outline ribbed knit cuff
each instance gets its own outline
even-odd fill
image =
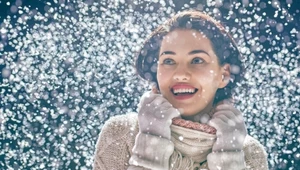
[[[140,166],[151,169],[164,170],[168,170],[169,168],[169,159],[172,154],[174,150],[174,144],[170,140],[156,136],[148,134],[140,133],[136,136],[135,144],[133,148],[133,154],[129,160],[129,164],[137,166]]]
[[[244,156],[244,152],[242,151],[238,152],[216,152],[210,153],[207,157],[208,166],[210,170],[242,170],[246,169],[245,159]]]

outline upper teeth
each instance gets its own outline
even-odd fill
[[[195,89],[176,89],[175,88],[174,93],[194,93],[195,91]]]

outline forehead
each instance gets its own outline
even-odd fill
[[[177,29],[173,31],[164,36],[162,41],[161,48],[179,47],[183,47],[200,48],[202,47],[207,48],[211,48],[211,41],[207,38],[205,34],[199,31],[190,29]]]

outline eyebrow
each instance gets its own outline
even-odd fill
[[[195,50],[191,51],[187,54],[191,55],[199,53],[204,53],[209,56],[210,56],[206,51],[202,50]],[[160,56],[163,55],[168,54],[175,55],[176,53],[172,51],[165,51],[161,53]]]

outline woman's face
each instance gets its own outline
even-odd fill
[[[161,93],[173,106],[182,112],[182,116],[191,117],[199,114],[197,113],[202,113],[209,112],[212,107],[212,105],[217,89],[225,87],[227,83],[222,80],[222,73],[226,77],[230,75],[228,69],[224,68],[230,66],[227,64],[222,67],[218,64],[218,60],[210,41],[205,35],[197,31],[188,29],[178,29],[168,33],[163,39],[160,48],[157,75],[158,84]]]

